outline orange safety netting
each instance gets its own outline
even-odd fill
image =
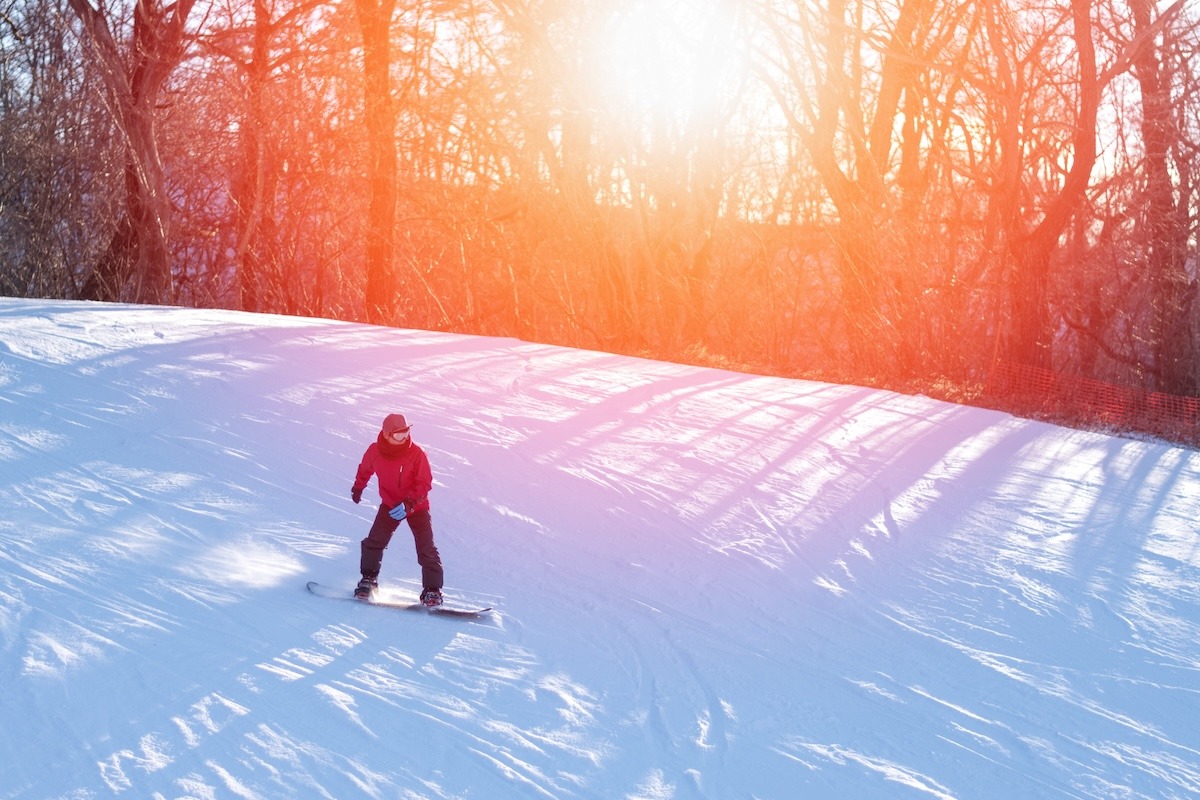
[[[1099,426],[1109,430],[1146,433],[1193,446],[1200,445],[1200,398],[1155,392],[1018,364],[1003,363],[994,368],[985,391],[991,405],[1022,416],[1051,419],[1072,424]]]

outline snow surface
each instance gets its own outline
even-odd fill
[[[0,299],[0,755],[1,798],[729,798],[1180,798],[1200,796],[1200,537],[1200,456],[1192,450],[1065,429],[988,411],[862,388],[753,376],[514,341],[229,312]],[[361,453],[389,411],[406,412],[435,469],[434,522],[451,599],[497,606],[492,619],[474,623],[323,599],[305,591],[308,579],[351,587],[373,504],[352,505],[349,488]],[[411,541],[403,527],[385,559],[383,581],[396,594],[417,589]]]

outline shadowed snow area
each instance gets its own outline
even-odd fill
[[[1200,459],[1193,450],[1060,428],[988,411],[862,388],[753,376],[523,342],[232,312],[0,299],[0,753],[0,798],[572,798],[670,800],[689,798],[1191,798],[1200,794],[1200,536]],[[331,600],[307,593],[306,580],[350,589],[378,496],[373,482],[358,507],[348,499],[356,465],[390,411],[405,412],[434,467],[433,520],[453,604],[495,606],[496,613],[476,623]],[[403,525],[386,555],[381,584],[393,596],[420,591],[411,538]]]

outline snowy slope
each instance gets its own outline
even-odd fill
[[[0,798],[801,798],[1177,798],[1200,796],[1200,536],[1200,458],[1191,450],[1084,433],[935,401],[858,388],[735,374],[513,341],[224,312],[0,299],[0,794]],[[494,618],[477,624],[322,599],[305,592],[306,580],[351,586],[372,507],[348,500],[354,468],[387,411],[404,411],[435,466],[434,521],[452,599],[496,605]],[[397,592],[414,590],[417,567],[403,527],[385,559],[383,582]]]

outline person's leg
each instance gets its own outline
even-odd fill
[[[362,539],[361,546],[360,570],[364,578],[376,580],[379,574],[384,551],[388,545],[399,523],[389,516],[387,508],[381,504],[373,524],[366,538]]]
[[[441,590],[443,586],[443,568],[439,553],[435,545],[434,540],[430,513],[426,511],[413,513],[407,517],[414,539],[418,563],[421,567],[423,588]]]

